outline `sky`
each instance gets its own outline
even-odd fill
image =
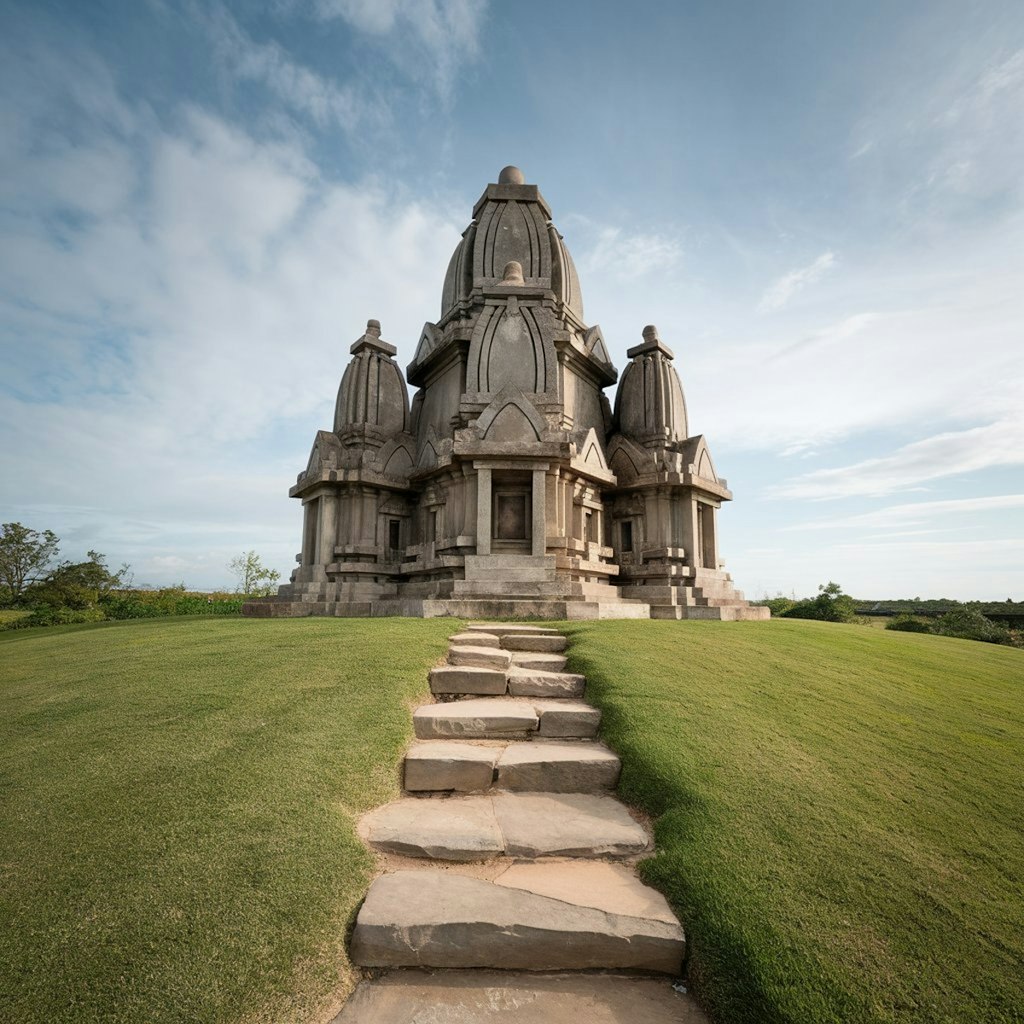
[[[703,434],[736,499],[720,511],[721,557],[746,595],[808,595],[830,579],[858,597],[1024,598],[1024,6],[1017,0],[861,0],[857,3],[672,0],[490,3],[486,0],[313,0],[0,2],[0,519],[56,531],[68,559],[98,549],[113,566],[128,562],[139,585],[233,586],[227,562],[251,548],[287,579],[300,543],[301,504],[287,495],[319,429],[328,429],[349,346],[373,316],[407,365],[424,322],[438,318],[445,266],[481,192],[510,163],[541,188],[578,267],[588,322],[599,323],[619,371],[649,322],[674,351],[694,432]]]

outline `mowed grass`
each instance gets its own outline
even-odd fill
[[[167,619],[0,634],[0,1020],[7,1024],[315,1021],[328,1017],[352,982],[344,950],[346,928],[371,876],[374,862],[353,832],[357,814],[398,794],[398,761],[411,732],[409,702],[427,693],[427,670],[445,651],[452,621]]]
[[[622,796],[656,816],[657,855],[642,865],[644,878],[667,893],[684,921],[690,943],[691,979],[714,1019],[729,1024],[796,1024],[909,1022],[991,1024],[1024,1020],[1024,652],[981,643],[832,624],[781,620],[764,623],[614,622],[572,625],[571,667],[588,675],[588,698],[603,707],[603,735],[623,756]]]

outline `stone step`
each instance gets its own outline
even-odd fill
[[[531,652],[559,654],[565,650],[568,642],[566,636],[552,635],[508,634],[500,638],[500,646],[507,650],[517,652]],[[471,636],[487,634],[467,634]]]
[[[579,700],[542,698],[472,698],[439,704],[424,705],[413,712],[414,733],[418,739],[439,739],[462,738],[488,739],[529,738],[534,735],[552,738],[591,738],[596,736],[600,721],[600,711]]]
[[[489,795],[436,798],[406,797],[367,812],[359,821],[359,833],[366,843],[383,852],[448,861],[481,861],[500,855],[531,858],[546,857],[615,858],[638,856],[650,848],[649,839],[640,825],[631,818],[623,805],[610,796],[577,793],[495,792]]]
[[[465,632],[480,632],[495,635],[502,637],[512,635],[560,635],[556,629],[537,625],[513,623],[473,623],[465,627]]]
[[[490,789],[494,782],[496,762],[505,750],[501,745],[488,746],[453,740],[414,741],[406,755],[404,763],[404,788],[411,792],[480,792]]]
[[[502,695],[508,690],[508,677],[505,671],[469,666],[447,666],[432,669],[429,675],[431,691],[436,695]]]
[[[563,742],[539,740],[531,743],[510,743],[497,759],[495,787],[504,790],[532,792],[582,793],[597,793],[613,790],[617,784],[621,768],[620,759],[604,745],[596,742]]]
[[[475,646],[454,646],[449,649],[448,662],[454,666],[462,666],[488,668],[504,671],[511,665],[513,656],[509,651]]]
[[[514,666],[506,673],[508,692],[514,696],[527,696],[561,698],[578,698],[583,695],[585,687],[585,676],[577,674],[551,672]]]
[[[607,865],[598,866],[601,878],[591,878],[578,864],[560,868],[561,876],[537,879],[539,888],[552,888],[556,896],[531,891],[530,865],[509,884],[440,871],[400,871],[375,879],[358,914],[352,942],[352,962],[365,967],[499,968],[530,970],[634,969],[678,975],[686,945],[682,929],[665,906],[657,917],[639,912],[657,903],[645,893],[632,894],[624,877],[616,887],[622,909],[609,910],[595,904],[594,894],[607,884]]]
[[[411,792],[483,792],[493,788],[512,791],[597,793],[610,791],[616,786],[621,767],[618,757],[604,745],[596,742],[566,742],[539,739],[535,742],[485,745],[466,741],[417,741],[412,744],[404,762],[404,788]]]
[[[545,671],[561,672],[565,667],[567,660],[564,655],[559,654],[536,652],[511,652],[511,664],[522,667],[537,669]]]
[[[471,646],[497,649],[502,647],[501,638],[497,635],[476,631],[478,632],[465,632],[449,636],[449,642],[451,646]]]
[[[613,974],[467,969],[463,970],[397,969],[362,981],[332,1024],[424,1024],[431,1020],[451,1024],[494,1021],[500,1014],[501,1024],[620,1024],[627,1021],[645,1024],[710,1024],[692,996],[675,990],[669,977],[618,972]]]

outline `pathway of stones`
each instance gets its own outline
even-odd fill
[[[621,769],[618,757],[597,739],[601,714],[582,700],[585,678],[565,672],[567,639],[550,628],[515,624],[479,624],[452,638],[447,665],[431,670],[430,686],[439,702],[422,706],[413,713],[416,739],[404,759],[404,797],[368,813],[359,824],[364,841],[384,856],[385,872],[372,883],[351,937],[353,963],[389,971],[360,985],[334,1024],[470,1024],[500,1020],[509,1024],[559,1024],[586,1016],[588,1024],[702,1024],[706,1020],[691,998],[676,993],[670,982],[681,970],[685,942],[682,928],[663,897],[637,880],[632,864],[652,850],[649,834],[612,795]]]

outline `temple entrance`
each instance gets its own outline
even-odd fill
[[[505,473],[494,475],[492,501],[492,548],[494,552],[525,554],[531,553],[532,533],[531,529],[532,481],[528,473]]]

